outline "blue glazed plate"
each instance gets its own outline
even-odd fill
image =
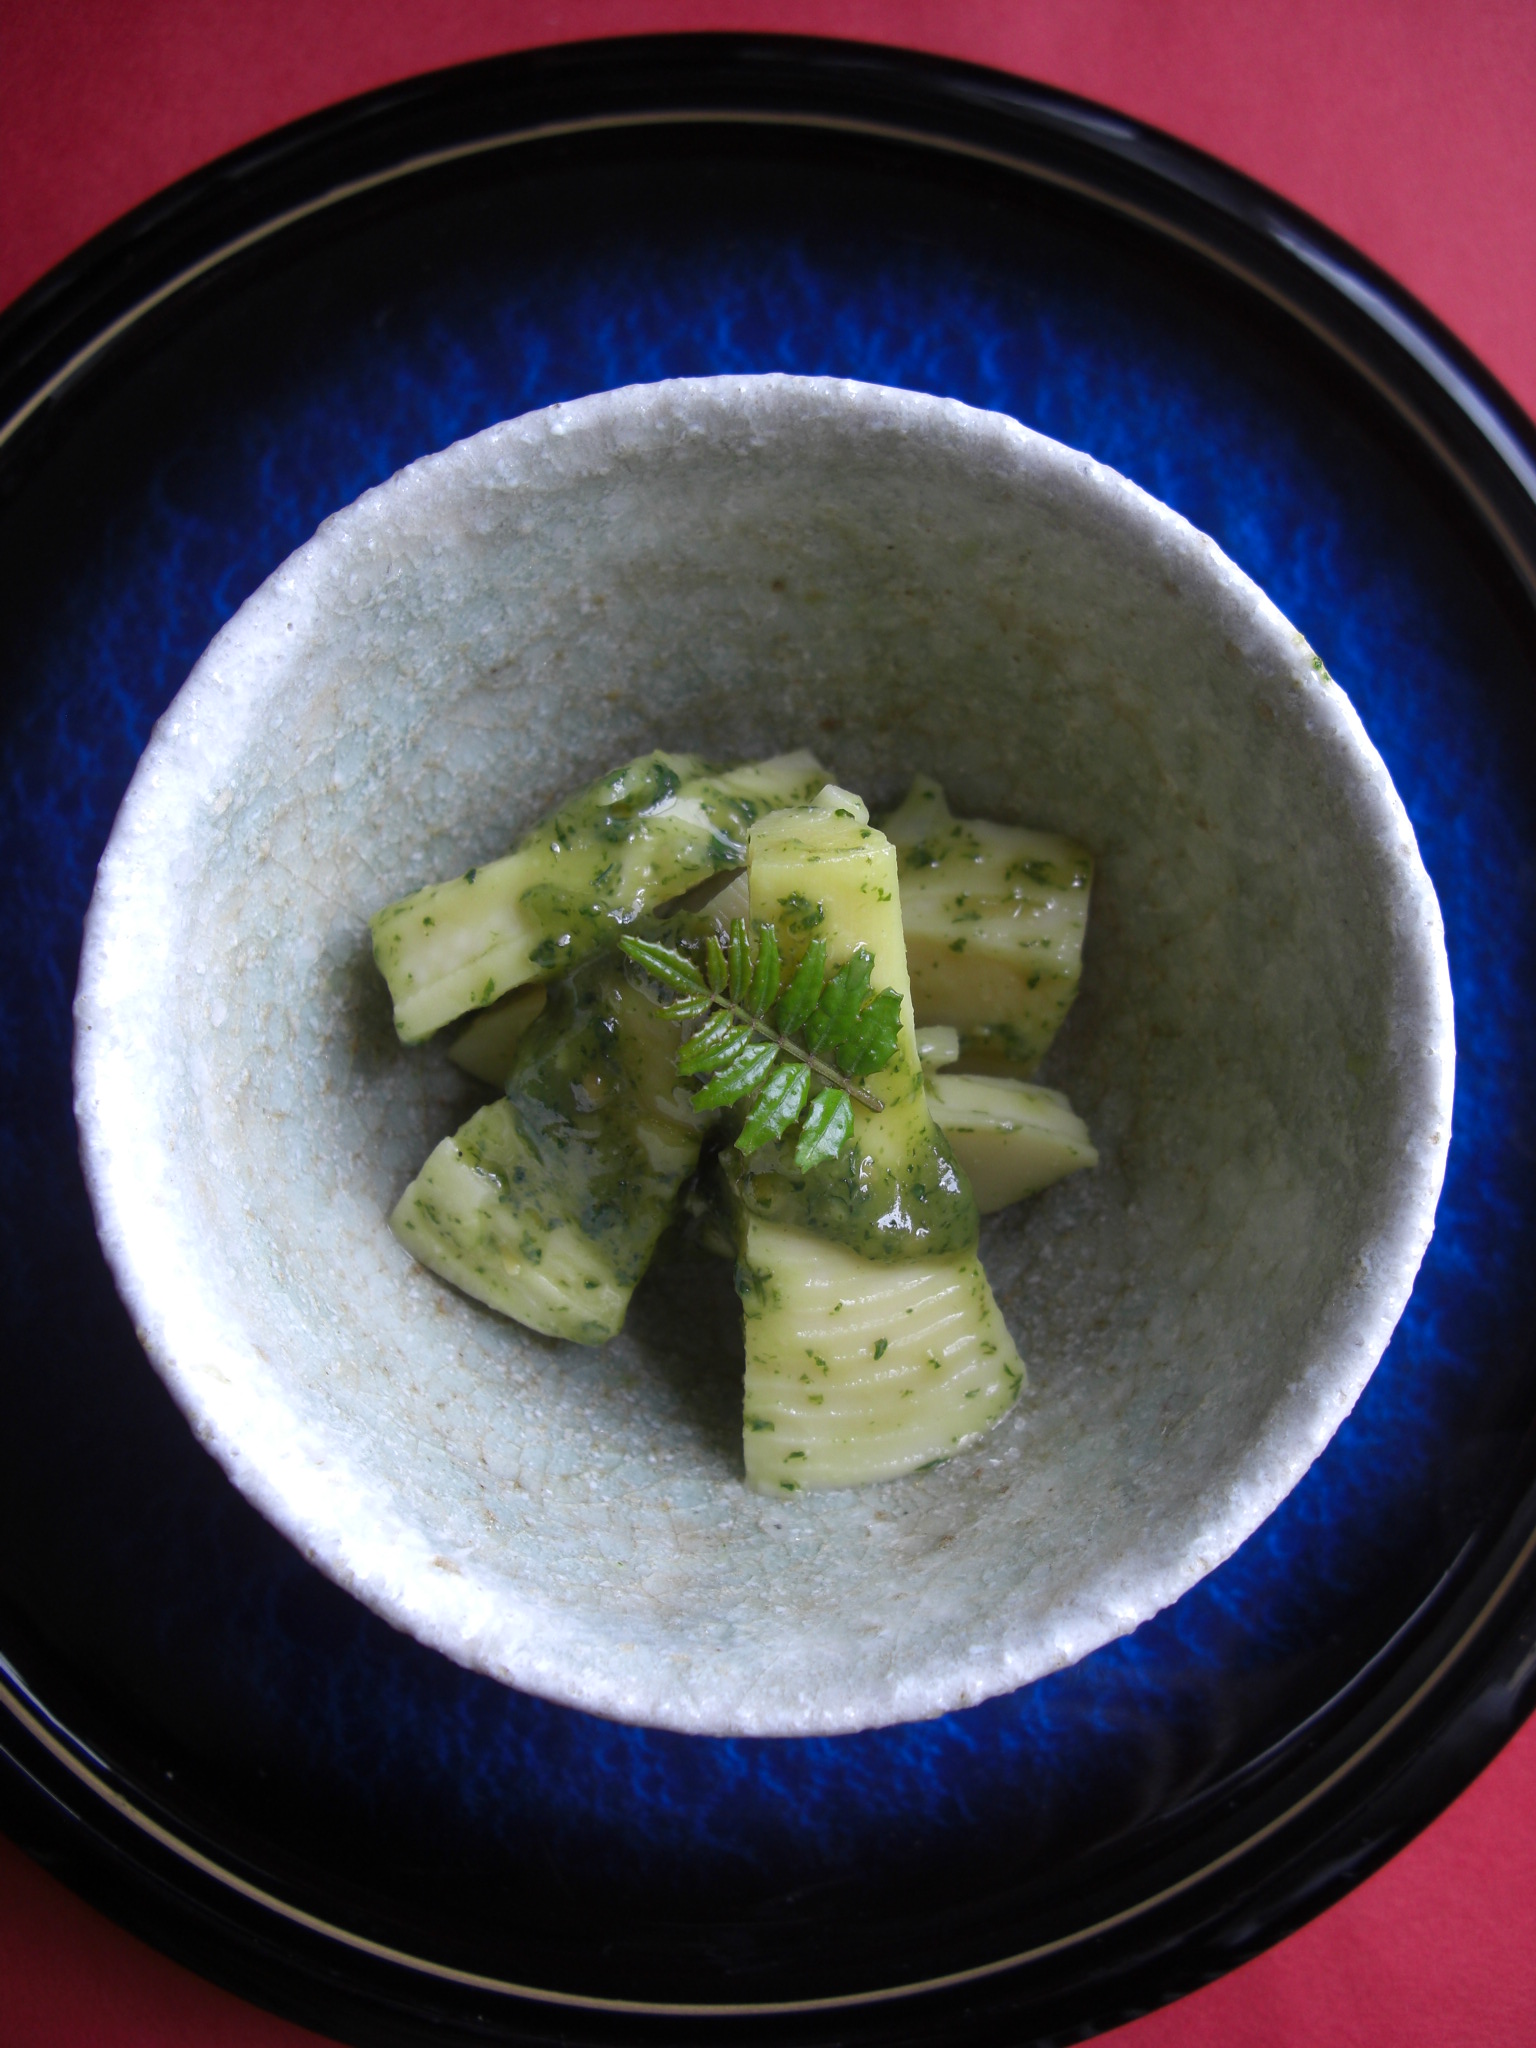
[[[1323,232],[1228,173],[1128,123],[990,74],[838,45],[700,38],[545,53],[422,80],[318,117],[175,188],[53,274],[0,324],[0,607],[7,927],[0,1471],[0,1816],[84,1890],[195,1966],[311,2024],[355,2040],[1025,2040],[1112,2023],[1240,1960],[1351,1884],[1458,1790],[1529,1706],[1521,1635],[1536,1610],[1532,1419],[1536,874],[1536,475],[1529,424],[1424,313]],[[861,377],[995,407],[1116,467],[1202,527],[1265,588],[1345,682],[1408,807],[1445,914],[1460,1046],[1455,1136],[1437,1230],[1406,1317],[1359,1406],[1300,1487],[1239,1553],[1169,1611],[1065,1673],[944,1720],[828,1740],[731,1742],[629,1729],[506,1691],[398,1635],[323,1579],[261,1521],[203,1454],[140,1353],[97,1250],[73,1145],[69,1004],[93,869],[148,731],[217,627],[322,518],[418,455],[551,400],[667,376],[771,369]]]

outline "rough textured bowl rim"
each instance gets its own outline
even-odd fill
[[[1118,473],[1008,418],[950,400],[844,380],[769,373],[622,387],[509,420],[414,463],[333,515],[251,595],[210,644],[153,732],[118,813],[87,914],[75,1006],[75,1105],[84,1174],[105,1255],[144,1349],[202,1442],[246,1496],[312,1561],[388,1620],[467,1666],[560,1703],[625,1719],[637,1718],[621,1687],[560,1679],[532,1650],[527,1632],[499,1627],[493,1583],[443,1575],[429,1536],[407,1524],[386,1488],[362,1472],[341,1469],[320,1442],[285,1421],[276,1387],[255,1385],[211,1304],[187,1289],[184,1250],[157,1232],[155,1192],[171,1184],[132,1084],[132,1013],[154,981],[145,946],[159,910],[146,880],[165,830],[218,787],[220,715],[261,697],[265,648],[284,630],[303,580],[377,521],[391,491],[468,460],[478,443],[534,459],[548,443],[645,446],[639,411],[661,398],[728,419],[733,395],[812,394],[832,407],[895,413],[917,425],[936,408],[982,440],[1018,438],[1056,463],[1067,488],[1117,498],[1181,553],[1196,547],[1214,576],[1266,631],[1301,639],[1259,587],[1189,522]],[[1314,1370],[1270,1416],[1240,1508],[1213,1514],[1191,1570],[1124,1626],[1130,1628],[1180,1597],[1259,1527],[1319,1455],[1364,1390],[1406,1305],[1432,1231],[1448,1153],[1455,1061],[1452,995],[1440,908],[1400,797],[1348,697],[1336,685],[1313,707],[1324,742],[1353,773],[1353,800],[1397,858],[1396,932],[1428,1030],[1419,1088],[1415,1172],[1384,1229],[1336,1343],[1337,1372],[1326,1386]],[[688,1732],[818,1734],[871,1726],[870,1716],[811,1711],[792,1728],[700,1720],[684,1706],[642,1718]],[[964,1701],[910,1697],[881,1720],[921,1719]],[[1000,1644],[996,1693],[1041,1674],[1020,1670]],[[174,884],[162,864],[158,902],[167,903]]]

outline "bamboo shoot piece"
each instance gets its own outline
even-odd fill
[[[749,1218],[737,1287],[743,1298],[746,1348],[743,1445],[747,1480],[758,1491],[781,1493],[857,1485],[901,1475],[950,1457],[992,1427],[1011,1407],[1024,1383],[1024,1368],[975,1252],[885,1264],[805,1232]]]
[[[900,999],[901,1023],[895,1050],[885,1067],[864,1076],[863,1087],[884,1106],[877,1111],[853,1102],[853,1134],[840,1158],[798,1176],[788,1162],[788,1143],[750,1155],[727,1152],[722,1161],[744,1207],[767,1219],[808,1227],[849,1244],[869,1259],[901,1259],[974,1248],[977,1229],[976,1207],[928,1110],[912,1015],[894,849],[881,833],[866,823],[863,804],[833,788],[814,806],[780,810],[752,825],[748,843],[748,883],[752,917],[780,932],[786,985],[805,954],[820,943],[830,974],[863,949],[871,958],[871,986],[892,988]]]
[[[927,1077],[929,1110],[944,1133],[970,1183],[981,1214],[989,1214],[1040,1191],[1069,1174],[1096,1165],[1099,1159],[1086,1127],[1061,1092],[1005,1077],[938,1073]]]
[[[878,1112],[856,1106],[849,1156],[806,1177],[826,1176],[832,1187],[819,1208],[815,1186],[796,1195],[781,1171],[734,1174],[746,1347],[743,1450],[749,1484],[774,1493],[853,1485],[909,1472],[951,1455],[1000,1419],[1024,1384],[1024,1371],[975,1251],[976,1208],[929,1113],[907,982],[895,848],[830,791],[831,809],[786,810],[755,824],[749,837],[748,881],[754,918],[822,940],[831,967],[864,946],[873,957],[872,980],[895,988],[902,1000],[902,1029],[893,1060],[865,1083],[886,1105]],[[857,1194],[835,1207],[842,1186],[882,1191],[861,1209]],[[808,1211],[819,1227],[801,1227],[800,1212]]]
[[[746,836],[755,818],[784,804],[805,802],[825,783],[825,774],[811,753],[801,752],[727,771],[711,771],[697,756],[656,752],[594,782],[535,826],[508,855],[447,882],[429,884],[382,910],[372,919],[374,957],[392,993],[396,1030],[405,1043],[417,1043],[464,1012],[487,1007],[510,989],[565,973],[609,945],[642,913],[715,873],[744,863]]]
[[[422,1263],[490,1307],[548,1335],[596,1345],[619,1332],[633,1291],[671,1217],[679,1189],[698,1162],[703,1123],[691,1110],[674,1068],[679,1029],[605,957],[563,982],[518,1047],[505,1098],[489,1105],[436,1148],[391,1215],[395,1235]]]
[[[450,1047],[449,1058],[464,1071],[498,1089],[504,1089],[515,1062],[517,1047],[530,1026],[544,1010],[547,994],[546,984],[534,983],[509,993],[488,1009],[478,1013]]]
[[[881,822],[900,855],[901,909],[917,1024],[952,1024],[960,1034],[960,1064],[968,1071],[1028,1076],[1048,1048],[1076,995],[1092,874],[1092,861],[1086,850],[1057,835],[953,816],[939,783],[919,776],[900,808]]]

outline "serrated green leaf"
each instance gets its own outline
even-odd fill
[[[823,1057],[828,1057],[841,1072],[855,1079],[869,1070],[864,1063],[868,1011],[860,1015],[843,1035],[835,1048],[829,1046],[823,1047]]]
[[[815,1008],[825,981],[825,941],[817,938],[808,949],[797,970],[786,993],[779,1003],[774,1020],[776,1028],[786,1036],[796,1031]]]
[[[894,1055],[901,1031],[901,999],[894,989],[885,989],[866,1005],[853,1028],[838,1045],[835,1062],[846,1073],[856,1078],[878,1072],[888,1065]]]
[[[704,1069],[714,1062],[726,1039],[741,1032],[742,1027],[728,1010],[714,1009],[709,1021],[682,1046],[676,1056],[679,1074],[687,1075]]]
[[[851,1100],[843,1090],[828,1087],[818,1091],[806,1113],[795,1153],[795,1164],[800,1173],[808,1172],[815,1165],[838,1156],[853,1131],[854,1123]]]
[[[731,1064],[720,1069],[710,1081],[692,1097],[692,1107],[697,1110],[727,1106],[760,1086],[768,1077],[779,1057],[778,1048],[771,1044],[756,1043],[741,1052]]]
[[[765,1083],[758,1101],[736,1141],[736,1148],[749,1155],[764,1144],[782,1138],[801,1112],[812,1084],[811,1070],[797,1062],[778,1066]]]
[[[718,936],[706,938],[702,974],[683,954],[648,941],[626,938],[620,942],[627,956],[680,996],[663,1013],[679,1021],[703,1020],[677,1053],[677,1072],[703,1082],[690,1100],[701,1112],[752,1099],[736,1145],[747,1153],[786,1136],[797,1121],[801,1126],[794,1157],[801,1171],[840,1154],[854,1131],[851,1092],[877,1113],[881,1101],[860,1086],[860,1076],[889,1064],[900,1034],[901,1000],[891,988],[869,996],[874,960],[863,946],[828,980],[824,940],[814,940],[782,995],[782,958],[776,928],[733,918],[726,944]]]
[[[867,994],[874,961],[868,951],[861,946],[829,981],[819,1000],[815,1011],[807,1021],[802,1034],[808,1047],[817,1052],[824,1046],[834,1048],[853,1026]]]
[[[680,993],[689,995],[705,993],[705,984],[698,972],[682,955],[658,944],[624,935],[619,941],[620,949],[656,980]]]
[[[747,1006],[757,1018],[765,1016],[777,998],[780,981],[780,955],[776,933],[770,924],[760,929],[757,961],[747,1000]]]
[[[751,957],[749,935],[745,920],[733,917],[730,928],[729,963],[729,995],[732,1002],[741,1003],[749,985],[751,971]]]
[[[717,1010],[713,1018],[680,1049],[676,1060],[679,1074],[685,1076],[707,1071],[729,1063],[748,1045],[756,1041],[750,1026],[735,1019],[729,1011]]]

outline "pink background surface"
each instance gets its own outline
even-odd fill
[[[668,29],[767,29],[885,41],[998,66],[1086,95],[1169,130],[1271,185],[1365,250],[1454,328],[1531,413],[1536,411],[1536,0],[1234,0],[638,0],[4,0],[0,7],[0,305],[124,210],[216,155],[320,106],[416,72],[537,43]],[[1209,1988],[1109,2036],[1117,2048],[1530,2048],[1536,2041],[1536,1722],[1443,1817],[1380,1873],[1294,1937]],[[0,2048],[290,2048],[319,2039],[210,1987],[114,1927],[0,1839]]]

